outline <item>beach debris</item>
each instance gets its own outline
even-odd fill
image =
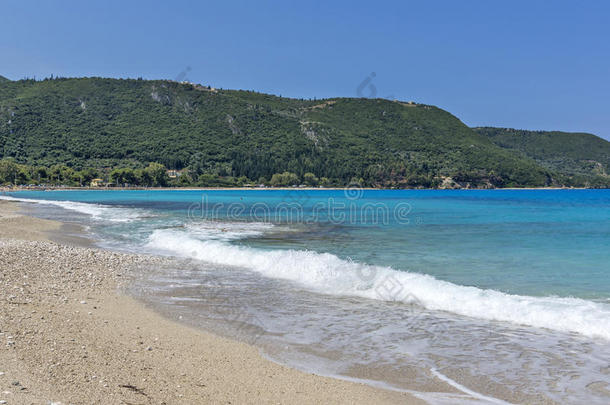
[[[138,394],[145,396],[147,396],[147,394],[141,389],[132,385],[128,385],[130,384],[126,385],[119,385],[119,387],[128,389]]]

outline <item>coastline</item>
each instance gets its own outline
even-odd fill
[[[64,187],[54,186],[13,186],[9,187],[5,186],[0,186],[0,192],[37,191],[76,191],[80,190],[93,191],[195,191],[299,191],[312,191],[347,190],[355,188],[351,186],[339,187],[94,187],[86,186],[78,187],[68,186]],[[493,190],[500,191],[505,190],[509,191],[530,190],[603,190],[608,188],[578,187],[512,187],[490,188],[396,188],[354,187],[360,190],[375,190],[382,191],[394,190],[398,191],[415,190],[444,191],[476,191]]]
[[[127,282],[129,271],[137,266],[153,266],[163,258],[122,254],[84,247],[81,239],[61,239],[63,223],[20,215],[16,203],[0,200],[0,260],[3,264],[0,276],[0,316],[2,320],[0,354],[0,399],[9,403],[154,403],[193,403],[212,402],[249,403],[387,403],[420,404],[425,402],[408,393],[386,390],[358,383],[310,374],[280,365],[264,358],[255,347],[183,325],[163,317],[136,300],[121,293],[119,288]]]

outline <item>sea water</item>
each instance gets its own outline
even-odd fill
[[[167,313],[197,325],[258,345],[269,358],[303,369],[413,392],[429,391],[439,379],[461,394],[450,398],[427,394],[427,401],[435,403],[508,401],[526,403],[610,403],[610,191],[606,190],[363,190],[355,188],[343,190],[283,190],[61,191],[9,193],[3,196],[33,202],[39,215],[84,224],[103,247],[178,257],[175,265],[146,271],[133,290]]]

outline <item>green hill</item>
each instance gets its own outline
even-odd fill
[[[11,81],[10,80],[0,75],[0,83],[5,82]]]
[[[513,150],[523,155],[533,159],[542,166],[548,169],[567,176],[588,177],[595,175],[608,179],[610,173],[610,142],[591,134],[585,133],[571,133],[555,131],[531,131],[501,128],[482,127],[473,129],[479,133],[486,136],[494,143],[503,148]]]
[[[92,168],[106,177],[113,168],[141,169],[154,161],[173,169],[187,169],[180,184],[232,184],[275,180],[275,184],[304,182],[343,185],[355,180],[366,185],[390,187],[427,187],[450,186],[483,187],[562,185],[566,178],[556,167],[540,164],[535,157],[506,146],[499,146],[494,137],[469,128],[451,114],[433,106],[376,99],[341,98],[320,100],[291,99],[247,91],[221,90],[193,84],[159,80],[154,81],[95,78],[55,79],[45,80],[0,81],[0,158],[10,158],[19,164],[50,167],[62,165],[64,173]],[[118,182],[138,182],[129,176],[123,178],[115,173]],[[595,175],[585,171],[580,182],[590,181]],[[70,176],[57,174],[56,181],[64,180]],[[24,173],[22,177],[36,179],[35,175]],[[47,173],[37,179],[55,178]]]

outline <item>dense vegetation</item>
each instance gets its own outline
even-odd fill
[[[509,149],[531,158],[545,168],[570,177],[581,178],[581,182],[588,178],[598,176],[598,181],[603,181],[610,173],[610,142],[591,134],[583,133],[571,133],[555,131],[532,131],[498,128],[480,127],[473,130],[488,137],[494,143],[502,148]]]
[[[319,100],[290,99],[248,91],[220,90],[204,86],[178,82],[95,78],[6,81],[0,79],[0,158],[4,160],[5,171],[0,168],[0,182],[23,182],[77,185],[86,184],[97,175],[114,184],[228,186],[263,183],[273,185],[343,185],[354,181],[366,186],[399,187],[485,187],[608,184],[606,172],[583,171],[573,174],[562,172],[560,167],[541,164],[537,158],[514,148],[500,145],[490,134],[472,130],[447,112],[432,106],[379,99],[342,98]],[[166,168],[180,170],[182,175],[173,179],[158,174]]]

